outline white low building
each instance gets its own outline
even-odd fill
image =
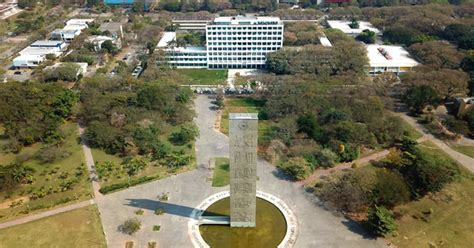
[[[51,34],[51,39],[54,40],[62,40],[66,42],[71,42],[73,39],[81,34],[81,30],[79,29],[69,29],[71,30],[63,29],[55,29]]]
[[[13,59],[13,66],[16,68],[30,68],[35,67],[39,65],[45,60],[45,56],[43,55],[21,55]]]
[[[379,74],[383,72],[392,72],[398,75],[411,71],[413,67],[417,66],[419,63],[414,60],[410,55],[404,48],[400,46],[386,45],[366,45],[367,53],[369,60],[370,69],[369,71],[370,75],[374,75]]]
[[[176,32],[164,32],[162,37],[158,43],[156,49],[162,50],[166,53],[167,57],[167,62],[170,66],[180,68],[207,68],[207,51],[206,47],[179,47],[175,46],[176,40]]]
[[[98,36],[90,36],[86,41],[89,43],[93,44],[94,46],[95,51],[98,51],[102,49],[102,44],[106,41],[111,41],[119,50],[121,47],[121,42],[119,37]]]
[[[86,25],[93,22],[95,20],[93,19],[71,19],[67,21],[66,20],[66,25]]]
[[[341,20],[328,20],[327,22],[329,27],[335,29],[341,30],[344,33],[351,36],[356,36],[363,32],[363,30],[369,30],[375,32],[376,35],[380,35],[382,33],[377,28],[373,27],[371,23],[369,22],[362,21],[358,21],[360,27],[356,28],[352,28],[348,25],[352,22],[351,21]]]
[[[52,55],[56,57],[60,56],[65,50],[67,46],[66,42],[61,41],[41,40],[33,43],[29,46],[19,52],[19,56],[13,60],[13,66],[18,68],[23,67],[35,67],[42,63],[45,60],[47,55]]]

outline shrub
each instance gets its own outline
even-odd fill
[[[354,213],[358,213],[366,210],[370,203],[371,202],[370,193],[376,180],[375,175],[361,170],[353,170],[342,174],[331,176],[327,178],[322,182],[315,186],[315,193],[322,201],[326,202],[327,206],[345,212]]]
[[[177,145],[182,145],[187,143],[193,140],[199,135],[199,131],[197,127],[193,124],[189,123],[185,124],[183,124],[178,132],[173,132],[170,137],[170,141],[173,143]]]
[[[144,210],[142,209],[138,209],[140,210],[136,210],[135,213],[137,215],[143,215],[144,214]]]
[[[391,208],[399,204],[409,201],[410,197],[410,192],[408,187],[402,176],[398,173],[385,169],[376,170],[377,180],[372,191],[373,200],[375,204]]]
[[[131,235],[135,233],[140,230],[141,226],[141,222],[137,219],[135,218],[134,218],[126,220],[120,227],[120,230],[124,233]]]
[[[413,196],[417,198],[422,196],[429,192],[438,192],[447,184],[455,180],[455,179],[460,173],[459,169],[457,165],[439,156],[434,156],[420,152],[418,152],[411,159],[411,164],[402,167],[401,171],[411,190]]]
[[[166,211],[162,208],[158,208],[154,211],[155,215],[163,215],[165,212]]]
[[[154,225],[153,227],[153,231],[160,231],[161,227],[160,225]]]
[[[291,174],[296,180],[302,180],[304,179],[312,173],[311,166],[311,165],[308,161],[301,157],[294,157],[287,160],[289,161],[279,163],[278,167],[279,167],[284,170]]]
[[[390,211],[384,207],[380,207],[376,206],[374,207],[369,208],[368,214],[368,218],[367,222],[369,226],[374,233],[375,234],[381,236],[383,236],[392,232],[396,230],[396,224],[394,219]]]
[[[35,158],[39,160],[40,162],[44,164],[48,163],[52,163],[60,159],[66,158],[66,157],[70,156],[70,153],[62,148],[58,147],[54,145],[49,145],[51,146],[46,146],[42,148],[36,153],[35,154]]]

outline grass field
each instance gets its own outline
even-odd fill
[[[421,138],[423,135],[414,128],[408,123],[401,118],[400,117],[401,123],[401,128],[403,129],[404,135],[405,135],[411,138],[416,140],[417,139]]]
[[[59,159],[52,163],[43,164],[35,158],[35,154],[44,144],[38,143],[31,146],[23,148],[19,154],[7,153],[0,153],[0,165],[6,165],[26,160],[23,164],[31,168],[35,171],[32,173],[33,179],[31,184],[22,184],[11,192],[0,192],[0,221],[5,221],[19,215],[36,212],[68,203],[76,202],[91,198],[91,188],[88,179],[88,173],[85,165],[82,148],[78,141],[78,131],[75,123],[68,122],[61,127],[66,138],[62,147],[67,153],[64,157]],[[79,180],[73,185],[72,189],[64,190],[62,184],[70,180]],[[44,194],[33,201],[30,197],[35,194]],[[20,199],[22,203],[12,207],[12,203],[17,202],[18,204]],[[4,144],[7,141],[3,138],[0,142]]]
[[[474,228],[474,186],[474,176],[462,168],[463,174],[461,179],[447,186],[439,193],[428,195],[421,199],[395,208],[395,211],[404,213],[403,217],[397,221],[398,229],[395,236],[390,236],[387,238],[400,248],[421,247],[471,247],[474,242],[474,235],[472,235]],[[420,143],[420,148],[425,152],[433,156],[443,156],[447,159],[451,159],[446,154],[433,143],[428,141]],[[432,208],[432,213],[427,221],[423,220],[418,216],[423,216],[423,212],[431,211]]]
[[[262,107],[262,103],[251,98],[225,98],[225,107],[221,116],[220,131],[225,134],[228,134],[229,122],[228,117],[229,119],[229,113],[241,113],[245,112],[252,113],[258,113]],[[270,125],[270,121],[266,120],[259,120],[258,127],[259,141],[258,139],[260,145],[268,141],[266,134]]]
[[[468,146],[452,145],[451,148],[470,157],[474,158],[474,146]]]
[[[227,158],[215,158],[215,164],[213,173],[212,186],[213,187],[221,187],[225,186],[229,184],[229,159]]]
[[[105,237],[104,237],[99,215],[96,205],[90,206],[63,213],[28,223],[0,230],[0,248],[23,247],[80,247],[99,248],[106,247]]]
[[[227,79],[227,75],[228,71],[226,70],[218,70],[198,69],[178,69],[179,73],[189,78],[189,84],[196,85],[213,85],[224,84]]]
[[[183,166],[175,170],[163,165],[158,164],[156,161],[148,162],[145,168],[129,178],[122,164],[123,162],[123,158],[116,155],[108,154],[99,149],[91,149],[96,166],[100,166],[101,163],[108,162],[114,162],[114,168],[107,177],[100,178],[100,183],[101,187],[108,186],[115,184],[126,183],[129,179],[133,180],[147,176],[155,177],[158,179],[183,172],[194,168],[196,164],[195,159],[195,152],[193,143],[177,146],[169,142],[168,139],[171,133],[178,130],[180,126],[173,126],[169,125],[162,127],[161,141],[171,147],[173,151],[184,151],[185,154],[192,155],[191,161],[187,166]]]

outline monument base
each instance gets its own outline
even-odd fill
[[[224,216],[228,217],[230,213],[230,191],[223,191],[212,195],[207,198],[194,209],[190,215],[191,219],[188,223],[188,230],[194,248],[227,247],[231,243],[233,248],[264,248],[268,247],[275,248],[293,248],[298,234],[297,221],[296,217],[288,206],[280,199],[273,195],[261,191],[257,191],[257,199],[256,203],[257,211],[256,226],[252,228],[235,228],[223,223],[214,224],[216,220],[222,220]],[[213,223],[202,220],[212,220]]]
[[[238,228],[240,227],[245,228],[251,228],[256,226],[256,223],[254,222],[232,222],[231,220],[230,225],[231,227]]]

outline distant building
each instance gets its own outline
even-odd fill
[[[348,25],[352,22],[351,21],[341,20],[328,20],[327,23],[330,28],[341,30],[342,32],[346,34],[354,37],[362,33],[362,31],[367,29],[371,31],[375,32],[376,35],[380,35],[382,33],[377,28],[373,27],[371,23],[363,21],[358,21],[359,25],[359,28],[352,28]]]
[[[13,66],[16,68],[28,68],[35,67],[39,65],[46,59],[44,55],[30,55],[24,54],[26,55],[21,55],[13,59]]]
[[[40,40],[32,43],[29,47],[40,48],[54,48],[58,50],[58,52],[62,52],[67,46],[67,44],[66,43],[62,41],[44,40]]]
[[[102,49],[102,44],[106,41],[110,41],[119,49],[121,49],[121,42],[119,37],[115,37],[103,36],[91,36],[87,38],[86,42],[88,42],[94,45],[95,52],[96,51],[98,51]]]
[[[76,37],[81,34],[81,30],[79,29],[73,30],[57,29],[53,31],[52,31],[50,35],[51,40],[62,40],[66,42],[70,42]]]
[[[218,17],[206,24],[206,47],[176,47],[176,33],[172,32],[165,32],[157,47],[167,53],[167,62],[171,65],[180,68],[208,68],[212,69],[235,68],[264,68],[266,63],[266,54],[279,50],[283,45],[283,22],[277,17],[248,17],[239,16],[235,17]]]
[[[33,43],[28,47],[24,49],[19,52],[19,56],[13,60],[13,66],[18,68],[23,67],[35,67],[41,64],[45,60],[47,55],[52,55],[56,57],[61,55],[65,50],[67,46],[66,42],[61,41],[41,40]]]
[[[74,38],[80,35],[82,31],[83,30],[88,28],[88,24],[94,21],[94,19],[71,19],[66,22],[66,26],[61,29],[57,29],[52,32],[51,32],[50,36],[52,40],[62,40],[67,42],[71,42]]]
[[[116,37],[122,39],[123,39],[123,31],[122,24],[117,22],[108,22],[100,25],[99,30],[102,32],[108,32],[110,33],[112,37]]]
[[[469,97],[471,98],[456,98],[454,102],[455,111],[455,115],[458,117],[462,117],[464,114],[473,109],[474,109],[474,97]]]
[[[411,71],[413,67],[417,66],[418,64],[403,47],[399,46],[379,45],[366,45],[367,53],[369,60],[370,69],[369,71],[370,75],[375,75],[384,72],[392,72],[398,75]]]

